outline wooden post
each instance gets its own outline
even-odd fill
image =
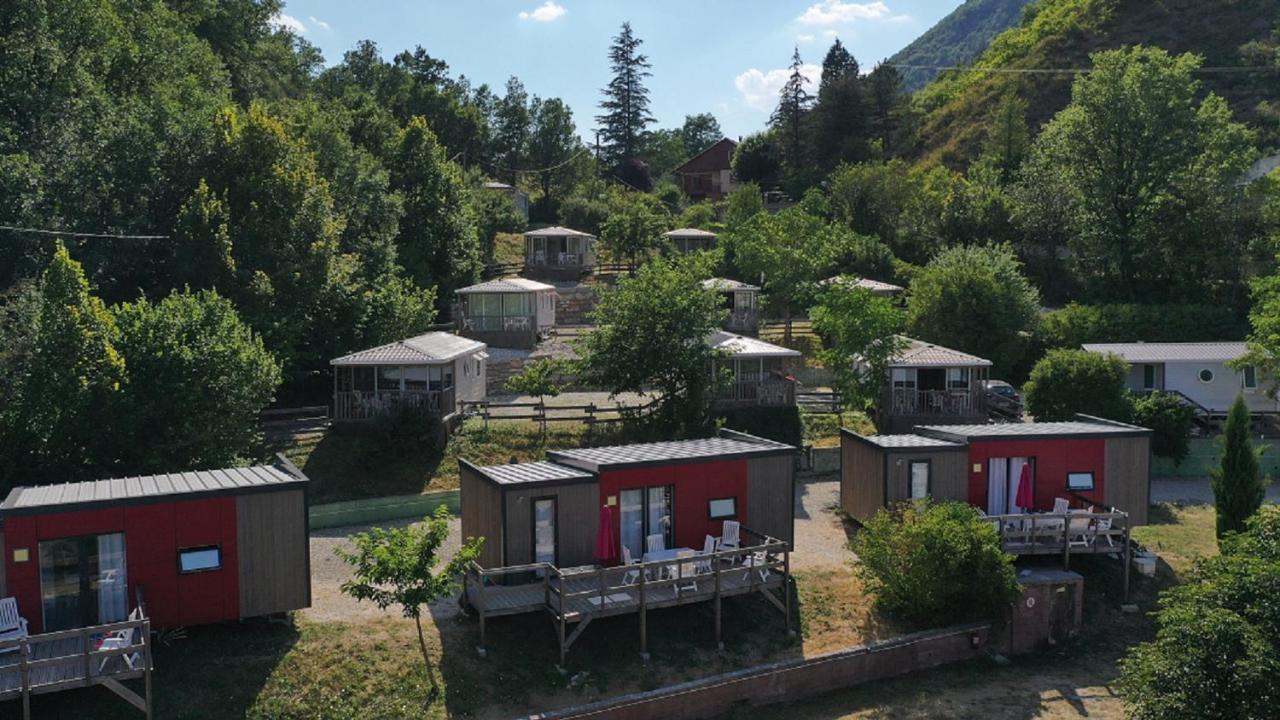
[[[647,664],[649,657],[647,650],[647,626],[646,595],[645,590],[647,570],[645,566],[647,564],[642,561],[640,566],[639,587],[639,601],[640,615],[639,620],[640,634],[641,656],[642,661]]]
[[[1064,570],[1069,569],[1070,547],[1070,513],[1063,517],[1063,562]]]
[[[20,665],[20,678],[24,720],[31,720],[30,705],[30,672],[28,666],[28,660],[29,650],[28,639],[24,637],[20,642],[19,649],[20,657],[19,661]]]
[[[144,665],[144,685],[146,709],[145,713],[147,720],[151,720],[153,716],[152,687],[152,672],[153,668],[152,651],[150,640],[150,619],[144,619],[142,626]]]
[[[1130,535],[1130,525],[1128,516],[1126,513],[1125,518],[1124,545],[1125,549],[1124,554],[1123,587],[1123,602],[1127,603],[1129,599],[1130,576],[1132,560],[1132,549]]]
[[[87,628],[81,630],[80,635],[81,650],[83,663],[83,679],[86,686],[89,684],[91,666],[89,637]]]
[[[333,369],[333,415],[334,419],[337,419],[338,409],[338,383],[337,376],[341,369],[342,368],[334,366]]]
[[[558,573],[559,586],[558,613],[559,644],[560,646],[560,666],[562,670],[565,665],[566,648],[565,645],[565,632],[564,595],[565,590],[564,585],[564,577],[562,573]]]
[[[791,585],[790,564],[789,560],[790,548],[788,544],[784,551],[784,574],[782,587],[784,595],[785,613],[785,629],[789,637],[793,635],[791,628]]]
[[[715,588],[714,603],[714,620],[716,645],[718,650],[724,650],[724,645],[722,639],[722,620],[721,597],[721,572],[720,553],[713,551],[712,559],[714,572],[714,584]]]

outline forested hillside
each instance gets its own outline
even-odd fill
[[[1089,53],[1129,45],[1159,46],[1172,53],[1192,52],[1203,56],[1205,68],[1274,63],[1274,52],[1265,51],[1280,15],[1280,5],[1274,0],[1039,0],[1025,8],[1022,24],[999,35],[972,65],[977,68],[1004,72],[948,72],[916,95],[917,110],[921,113],[914,155],[962,166],[977,153],[1001,99],[1013,90],[1028,103],[1028,122],[1033,132],[1069,102],[1073,75],[1020,72],[1046,68],[1090,68]],[[1259,103],[1280,97],[1280,79],[1274,73],[1204,72],[1199,74],[1205,90],[1224,96],[1239,120],[1267,131],[1274,143],[1276,117],[1259,112]]]
[[[897,66],[948,66],[967,65],[982,53],[995,36],[1018,23],[1022,8],[1034,0],[968,0],[910,44],[889,58],[888,62]],[[921,68],[899,68],[907,92],[917,92],[938,76],[938,71]]]

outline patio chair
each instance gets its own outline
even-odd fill
[[[28,621],[20,616],[15,597],[8,597],[0,600],[0,641],[19,640],[28,636]],[[17,650],[17,646],[2,649],[0,652],[7,652]]]
[[[666,549],[663,534],[653,534],[646,537],[646,552],[652,553],[662,551]]]
[[[744,579],[749,578],[749,574],[752,570],[758,573],[762,582],[767,581],[769,572],[769,559],[767,551],[762,550],[747,554],[742,561],[742,567],[746,569],[748,574],[744,575]]]
[[[716,551],[716,540],[714,536],[706,535],[703,549],[700,554],[702,557],[697,564],[697,574],[707,574],[712,572],[712,557]]]
[[[1111,517],[1097,518],[1095,524],[1095,542],[1098,534],[1102,534],[1109,547],[1117,547],[1114,539],[1110,532],[1113,522]]]
[[[673,578],[678,578],[677,586],[680,591],[697,593],[698,589],[696,578],[698,567],[702,561],[698,560],[688,561],[673,564],[667,568]],[[694,557],[698,554],[685,551],[680,554],[681,559]]]
[[[97,649],[102,651],[123,649],[135,644],[133,638],[138,628],[127,628],[109,634],[100,644]],[[100,663],[98,673],[101,674],[110,660],[114,657],[119,657],[123,660],[130,671],[136,671],[141,658],[140,652],[135,652],[114,656],[104,657]],[[128,619],[132,621],[142,620],[141,609],[136,608],[129,614]]]
[[[1081,517],[1079,518],[1070,518],[1068,528],[1068,545],[1072,547],[1091,547],[1096,541],[1096,521],[1091,517]]]
[[[740,523],[732,520],[727,520],[723,522],[722,535],[720,541],[720,548],[739,549],[740,545]]]
[[[1058,497],[1055,498],[1052,512],[1055,514],[1066,514],[1070,508],[1068,499]]]
[[[624,572],[622,579],[623,585],[633,585],[639,580],[640,574],[640,569],[629,569]],[[638,561],[633,560],[629,549],[625,544],[622,548],[622,563],[624,567],[634,565],[639,565]]]

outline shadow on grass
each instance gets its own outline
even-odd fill
[[[153,694],[154,716],[158,718],[237,718],[246,716],[283,659],[299,640],[299,632],[293,625],[254,620],[241,623],[189,628],[186,637],[166,645],[157,641],[154,652]],[[135,720],[141,716],[139,711],[104,688],[88,688],[32,697],[32,718],[93,718],[97,720]],[[0,717],[18,717],[21,713],[20,701],[0,704]],[[142,680],[135,680],[124,683],[142,695]]]

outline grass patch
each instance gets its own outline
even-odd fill
[[[1218,555],[1215,526],[1217,517],[1214,508],[1208,505],[1186,505],[1158,504],[1151,507],[1148,525],[1135,528],[1132,533],[1133,537],[1148,548],[1156,552],[1176,576],[1180,576],[1190,568],[1196,558]]]
[[[458,458],[464,458],[481,465],[498,464],[543,459],[547,450],[623,442],[624,430],[615,423],[589,430],[581,423],[549,423],[545,437],[539,424],[527,421],[491,421],[487,428],[479,419],[470,419],[450,439],[443,450],[429,439],[382,433],[370,430],[335,429],[300,436],[282,450],[311,480],[310,499],[313,504],[458,488]]]

